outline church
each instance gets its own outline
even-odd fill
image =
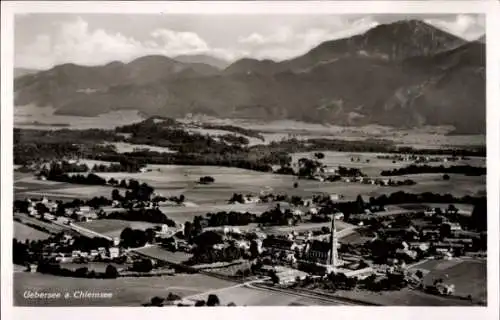
[[[304,254],[304,260],[310,263],[314,263],[320,266],[326,267],[327,273],[337,270],[336,268],[345,264],[340,259],[338,255],[338,245],[337,232],[335,224],[335,220],[336,219],[332,218],[331,225],[330,238],[328,242],[323,241],[315,240],[307,244]]]

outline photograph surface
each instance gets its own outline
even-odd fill
[[[480,14],[267,14],[57,14],[16,14],[14,24],[13,274],[13,301],[15,306],[45,307],[67,306],[487,306],[486,99],[486,55],[485,16]]]

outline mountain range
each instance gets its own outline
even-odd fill
[[[355,125],[378,124],[399,127],[416,127],[426,125],[454,125],[456,133],[485,133],[486,124],[485,41],[468,42],[418,20],[406,20],[375,27],[365,33],[348,38],[324,42],[301,56],[280,62],[244,58],[227,66],[205,56],[182,56],[174,59],[163,56],[146,56],[128,63],[114,62],[101,66],[89,67],[65,63],[48,70],[15,78],[15,105],[23,105],[32,103],[41,106],[55,106],[57,113],[91,116],[117,109],[136,109],[147,115],[181,117],[189,113],[198,113],[222,117],[266,119],[293,119],[310,122],[343,125]]]
[[[25,75],[37,73],[38,72],[42,70],[40,70],[24,68],[14,68],[14,78],[17,78]]]

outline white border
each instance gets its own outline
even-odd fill
[[[1,217],[2,256],[1,303],[2,319],[52,319],[57,318],[78,319],[101,318],[137,319],[146,315],[156,318],[167,318],[242,319],[252,318],[291,319],[311,319],[323,317],[341,319],[355,319],[359,318],[382,319],[499,319],[498,305],[499,301],[499,197],[500,193],[499,182],[500,147],[499,143],[500,101],[500,50],[498,44],[500,37],[498,3],[494,1],[351,1],[325,2],[317,1],[293,2],[191,2],[64,2],[60,1],[30,2],[3,1],[1,5],[1,42],[2,46],[1,75],[2,90],[1,125]],[[405,14],[418,13],[487,13],[487,156],[488,173],[487,180],[488,204],[488,307],[351,307],[302,307],[198,308],[92,308],[49,308],[45,307],[31,308],[12,307],[12,220],[13,178],[12,166],[13,90],[13,13],[130,13],[209,14],[316,14],[393,13]]]

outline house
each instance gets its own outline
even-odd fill
[[[48,213],[44,213],[46,214],[43,214],[43,218],[49,220],[54,220],[57,218],[53,215]]]
[[[417,253],[416,251],[410,250],[406,248],[402,249],[398,249],[397,248],[396,253],[402,255],[409,257],[413,259],[417,257]]]
[[[452,284],[448,285],[443,283],[437,283],[435,287],[438,292],[442,295],[450,295],[454,293],[455,291],[455,286]]]
[[[243,240],[239,241],[236,241],[235,244],[237,247],[245,250],[249,250],[250,249],[250,245],[248,241],[244,241]]]
[[[73,250],[71,256],[71,257],[75,258],[80,256],[81,252],[80,250]]]
[[[114,246],[118,246],[120,243],[120,238],[118,237],[114,237],[113,240],[113,244]]]
[[[341,195],[337,194],[330,194],[329,198],[330,198],[331,201],[337,201],[341,199],[342,197]]]
[[[300,210],[300,209],[296,209],[293,211],[293,215],[300,216],[302,216],[304,214],[303,211]]]
[[[344,272],[343,273],[348,277],[355,277],[359,280],[365,279],[366,278],[375,273],[374,269],[372,267],[368,266],[366,267],[361,269],[355,270],[347,270]]]
[[[71,234],[65,233],[62,236],[62,241],[66,243],[67,242],[68,242],[73,239],[73,236]]]
[[[318,209],[314,207],[313,207],[309,209],[309,214],[314,215],[318,214]]]
[[[417,250],[425,251],[429,250],[430,246],[430,243],[426,242],[410,242],[409,245],[409,249],[413,250]]]
[[[38,265],[36,264],[29,264],[28,269],[29,272],[34,273],[37,271]]]
[[[61,223],[66,224],[70,221],[67,217],[58,216],[56,220]]]
[[[109,256],[111,259],[119,257],[120,253],[120,251],[118,247],[113,247],[109,248]]]
[[[457,231],[461,231],[462,229],[460,225],[461,224],[448,222],[446,223],[445,224],[445,225],[449,225],[452,232]]]
[[[211,247],[216,250],[220,250],[224,249],[225,245],[222,243],[217,243],[219,244],[215,244]]]
[[[339,220],[343,219],[344,218],[344,214],[342,212],[338,212],[333,215],[334,219]]]
[[[295,242],[293,240],[276,238],[267,238],[263,240],[262,247],[263,247],[265,251],[272,253],[283,254],[285,255],[289,253],[294,253],[294,251],[297,246]]]

